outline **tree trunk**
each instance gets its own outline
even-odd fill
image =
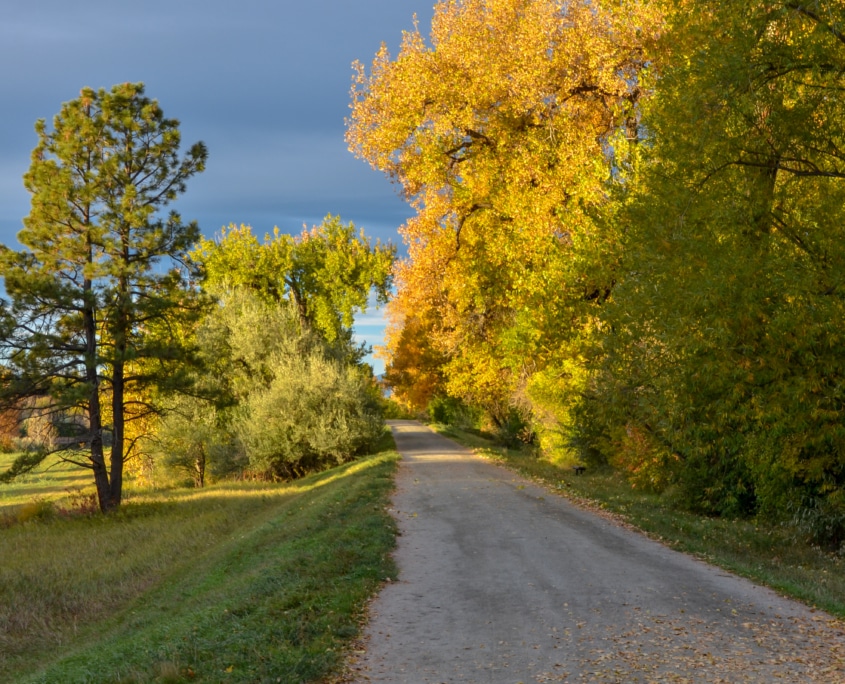
[[[114,340],[114,351],[112,385],[113,437],[110,466],[110,499],[112,507],[116,508],[121,504],[124,462],[125,434],[125,364],[129,325],[128,302],[128,284],[125,277],[120,277],[118,285],[118,299],[113,332]],[[125,265],[128,261],[127,248],[125,244],[122,257]]]
[[[306,300],[295,282],[291,279],[286,279],[289,289],[294,301],[299,318],[301,329],[304,331],[310,331],[311,328],[308,313]]]
[[[103,446],[102,421],[97,363],[97,348],[96,321],[94,311],[92,282],[86,279],[83,286],[84,300],[83,309],[83,318],[86,343],[85,363],[86,369],[86,381],[89,386],[88,415],[90,436],[90,454],[100,510],[106,513],[110,508],[110,497],[109,474],[106,467]]]
[[[113,436],[110,463],[110,508],[118,508],[122,499],[122,491],[124,460],[124,451],[125,441],[124,432],[125,422],[124,407],[125,385],[124,380],[125,366],[123,360],[119,356],[124,352],[118,349],[116,344],[115,354],[116,358],[113,365],[112,392],[112,401],[113,423],[112,430]]]
[[[199,488],[204,488],[204,480],[206,464],[205,448],[201,446],[199,448],[199,452],[195,460],[195,486]]]

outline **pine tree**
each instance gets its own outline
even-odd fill
[[[196,309],[197,299],[186,281],[183,257],[200,236],[196,223],[184,224],[175,211],[163,218],[157,213],[184,192],[187,179],[204,169],[208,151],[202,143],[195,143],[183,157],[179,155],[180,137],[177,120],[165,118],[157,102],[145,96],[143,84],[124,83],[108,91],[84,88],[78,98],[63,105],[50,130],[42,119],[35,125],[39,140],[23,182],[31,195],[31,210],[18,237],[23,251],[1,248],[0,267],[8,298],[3,304],[0,350],[7,377],[0,395],[7,405],[19,404],[27,397],[49,397],[52,412],[82,409],[88,417],[87,457],[62,456],[93,470],[101,511],[113,510],[121,503],[124,463],[133,446],[125,437],[126,422],[155,410],[144,398],[151,388],[179,384],[186,375],[179,370],[187,351],[176,332],[185,328],[174,323]],[[104,436],[110,426],[112,446],[107,466]]]

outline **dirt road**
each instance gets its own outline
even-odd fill
[[[845,682],[845,634],[831,618],[654,542],[585,511],[411,421],[391,423],[402,458],[393,509],[401,531],[396,557],[400,571],[399,581],[387,585],[372,606],[365,653],[353,666],[359,682],[419,683],[640,682]]]

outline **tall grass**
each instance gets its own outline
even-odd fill
[[[114,516],[36,521],[0,531],[0,682],[55,682],[312,681],[340,668],[344,646],[356,633],[363,603],[380,582],[396,573],[388,554],[394,542],[393,522],[385,511],[397,456],[386,443],[381,453],[287,485],[242,482],[221,484],[208,489],[137,495]]]

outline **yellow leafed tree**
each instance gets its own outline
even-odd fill
[[[545,0],[450,0],[436,5],[429,43],[416,27],[405,34],[396,59],[382,46],[369,69],[357,63],[347,135],[351,151],[395,180],[417,213],[401,228],[409,256],[396,266],[397,295],[392,307],[434,324],[415,327],[431,339],[445,359],[443,375],[448,393],[484,408],[498,423],[520,397],[530,396],[530,378],[558,365],[582,330],[590,307],[607,297],[613,281],[613,260],[603,257],[611,237],[596,222],[614,185],[622,176],[638,130],[638,104],[645,91],[643,77],[659,17],[646,3],[624,0],[612,2]],[[388,340],[409,342],[394,329]],[[401,328],[407,316],[397,315],[394,326]],[[399,350],[388,346],[388,357]]]

